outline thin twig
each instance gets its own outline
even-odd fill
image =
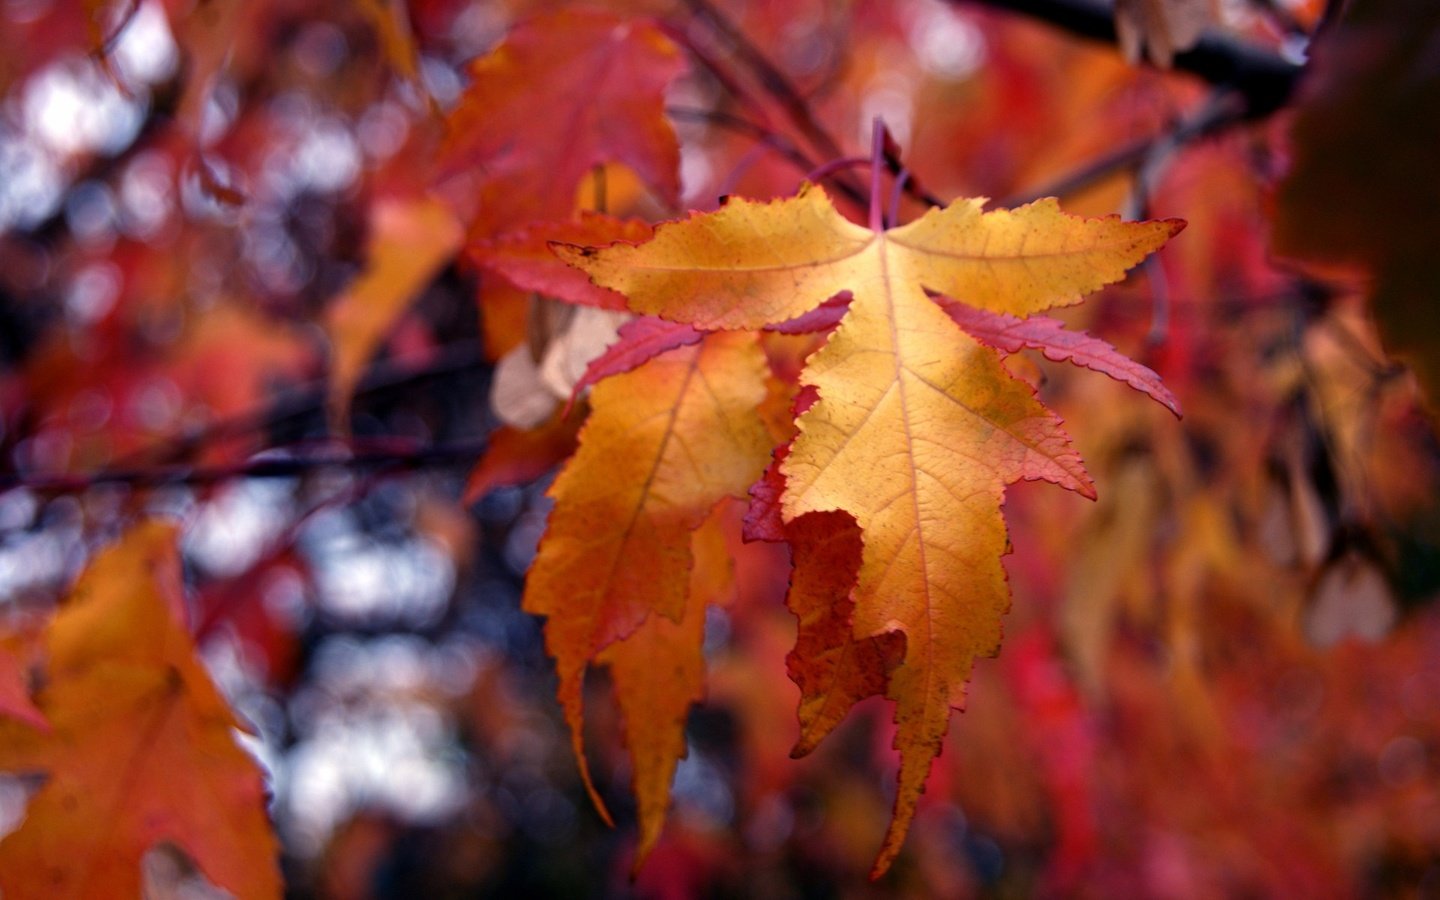
[[[945,201],[927,190],[916,176],[913,170],[909,169],[900,158],[898,145],[890,137],[887,129],[887,138],[884,143],[884,160],[892,176],[896,179],[897,189],[896,199],[891,204],[898,209],[898,202],[900,193],[906,194],[929,207],[942,207],[946,205]]]
[[[486,449],[486,440],[470,440],[403,450],[381,450],[357,453],[336,452],[299,457],[271,457],[253,458],[236,464],[205,467],[169,465],[124,469],[116,468],[87,473],[30,476],[12,473],[0,474],[0,492],[23,487],[41,496],[78,493],[102,485],[124,485],[137,488],[184,485],[204,485],[243,479],[293,478],[322,469],[367,470],[413,470],[473,462]]]
[[[328,382],[322,381],[284,393],[267,406],[212,423],[196,431],[159,444],[141,448],[114,461],[111,466],[116,469],[131,469],[180,462],[204,447],[235,437],[272,430],[308,416],[318,415],[324,408],[328,395]],[[379,395],[435,379],[442,379],[484,370],[490,367],[474,341],[462,341],[443,348],[428,364],[418,367],[388,362],[378,363],[371,367],[354,392],[355,399]]]
[[[871,172],[869,212],[868,221],[870,230],[877,233],[884,230],[883,211],[881,196],[881,173],[884,169],[884,146],[888,135],[882,120],[877,116],[872,123],[872,152],[869,160]]]
[[[745,34],[707,0],[684,0],[694,12],[708,21],[717,34],[729,42],[753,76],[777,104],[791,123],[823,157],[832,160],[848,159],[838,143],[814,116],[811,102],[793,86],[787,76],[754,45]],[[662,23],[665,32],[683,46],[709,71],[732,96],[763,116],[763,106],[726,65],[690,36],[687,30],[669,23]],[[862,184],[844,173],[832,178],[832,183],[847,197],[863,207],[868,202]],[[906,191],[921,202],[931,206],[943,205],[942,201],[924,191],[913,177],[906,183]],[[898,175],[902,167],[898,159],[887,153],[886,158],[893,174]]]
[[[201,595],[212,601],[203,607],[194,621],[192,632],[197,641],[204,641],[225,622],[235,616],[243,607],[264,597],[264,591],[254,589],[253,583],[256,576],[294,552],[302,529],[321,513],[353,504],[373,486],[368,479],[351,479],[342,489],[322,498],[297,514],[281,531],[270,539],[257,559],[245,570],[235,575],[204,585]]]
[[[873,166],[873,157],[852,156],[832,160],[807,173],[806,180],[813,182],[818,182],[823,179],[832,176],[841,170],[864,166]]]
[[[1065,197],[1080,191],[1115,174],[1137,166],[1148,154],[1160,137],[1149,136],[1134,140],[1093,160],[1041,187],[1006,197],[999,201],[997,205],[1007,208],[1023,205],[1045,197]]]
[[[684,0],[693,12],[706,19],[717,33],[730,43],[739,57],[754,74],[767,92],[776,100],[792,123],[824,157],[837,158],[845,155],[839,144],[815,118],[809,103],[793,86],[786,75],[765,57],[743,32],[707,0]]]
[[[658,24],[660,30],[688,52],[719,84],[724,91],[747,106],[753,114],[763,119],[767,118],[764,107],[736,74],[705,46],[693,38],[686,27],[661,19]],[[767,122],[764,127],[769,127]]]
[[[105,35],[103,31],[104,25],[92,22],[99,34],[100,39],[97,46],[92,51],[92,55],[98,58],[107,57],[112,53],[125,31],[140,8],[140,0],[129,0],[125,8],[113,25],[109,34]]]
[[[1312,41],[1329,32],[1342,17],[1348,4],[1345,0],[1327,0],[1311,36]]]
[[[808,98],[795,88],[786,75],[764,55],[746,35],[707,0],[685,0],[691,8],[709,20],[716,30],[732,44],[739,55],[767,91],[780,105],[792,123],[825,156],[838,159],[844,155],[839,143],[814,116],[812,98]],[[904,182],[906,192],[917,200],[930,206],[943,206],[944,202],[925,191],[913,175]],[[888,152],[890,145],[887,141],[886,161],[892,174],[898,177],[903,167],[896,154]]]
[[[700,121],[752,137],[787,160],[803,175],[807,176],[819,167],[818,163],[790,140],[766,126],[723,111],[671,106],[666,108],[666,114],[678,120]],[[863,208],[866,201],[864,193],[852,184],[832,177],[829,182],[842,196]]]
[[[720,110],[678,106],[666,106],[665,115],[675,119],[709,124],[752,137],[785,158],[803,172],[813,171],[820,163],[783,135],[766,125]]]
[[[889,203],[887,208],[886,227],[891,229],[899,224],[899,212],[901,200],[906,186],[910,183],[910,174],[908,170],[903,169],[894,179]]]

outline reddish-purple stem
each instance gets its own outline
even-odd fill
[[[839,171],[850,168],[870,164],[872,160],[868,157],[853,156],[832,160],[814,169],[806,175],[806,180],[813,183],[817,183],[822,179],[826,178]]]
[[[881,175],[884,164],[884,149],[886,132],[881,118],[877,116],[873,121],[872,135],[871,176],[869,211],[869,227],[876,232],[884,231],[883,210],[881,199]]]
[[[892,186],[886,221],[887,228],[897,226],[899,219],[899,208],[903,193],[910,178],[910,173],[908,169],[902,167],[896,177]]]

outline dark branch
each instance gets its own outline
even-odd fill
[[[1176,55],[1173,68],[1198,77],[1214,86],[1232,88],[1245,99],[1245,118],[1252,119],[1265,117],[1284,106],[1292,96],[1303,67],[1265,48],[1227,36],[1209,33],[1194,48]],[[1063,29],[1075,35],[1114,45],[1117,40],[1112,7],[1101,0],[948,0],[954,4],[976,2],[995,8],[1021,13]]]
[[[709,24],[715,34],[728,43],[753,78],[779,107],[788,121],[817,151],[826,162],[841,161],[846,155],[838,142],[816,118],[811,104],[776,65],[732,22],[708,0],[684,0],[694,13]],[[756,113],[763,113],[755,99],[735,75],[713,54],[691,38],[683,27],[666,25],[666,32],[684,46],[706,68],[713,73],[730,94],[748,105]],[[842,169],[831,173],[831,183],[845,196],[866,209],[869,200],[862,184]],[[930,207],[944,204],[924,190],[916,179],[912,177],[901,182],[904,192]],[[886,159],[892,174],[898,177],[902,168],[896,153],[887,153]],[[813,163],[806,171],[817,167]]]
[[[791,122],[813,145],[824,157],[837,158],[845,155],[838,143],[815,117],[810,105],[779,68],[772,63],[749,39],[747,35],[707,0],[685,0],[691,9],[708,21],[718,34],[731,44],[735,51],[765,89],[780,105]]]
[[[113,467],[125,469],[181,462],[202,449],[224,440],[270,431],[319,414],[324,410],[329,388],[328,380],[293,388],[277,397],[267,406],[208,424],[198,430],[135,451],[113,462]],[[477,343],[467,340],[442,348],[436,356],[421,367],[387,361],[376,362],[367,372],[353,393],[354,399],[369,398],[407,389],[433,380],[450,378],[487,370],[492,366],[481,354]],[[10,473],[0,473],[1,479]]]
[[[474,440],[402,450],[380,450],[354,453],[336,452],[304,456],[255,458],[231,465],[204,467],[168,465],[139,468],[116,468],[89,473],[27,476],[10,473],[0,474],[0,492],[22,487],[41,495],[78,493],[100,485],[124,485],[137,488],[182,485],[205,485],[240,479],[292,478],[321,469],[372,470],[413,470],[471,463],[485,450],[486,440]]]
[[[747,135],[786,159],[802,174],[814,172],[819,164],[785,136],[766,126],[724,111],[673,106],[667,106],[665,111],[668,116],[677,120],[699,122]],[[837,183],[835,187],[857,203],[863,204],[865,199],[863,193],[858,191],[849,192],[846,185]]]

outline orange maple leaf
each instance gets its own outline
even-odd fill
[[[636,646],[656,647],[684,640],[694,626],[692,534],[725,497],[741,498],[764,467],[772,445],[757,409],[765,397],[765,358],[752,336],[715,333],[700,343],[672,350],[627,373],[604,380],[591,394],[591,413],[579,436],[579,447],[548,493],[556,502],[526,582],[523,609],[546,616],[545,641],[559,672],[559,694],[581,770],[594,803],[608,821],[608,813],[590,781],[582,746],[584,674],[589,664],[618,641],[637,640],[626,649],[613,649],[605,659],[615,667],[622,708],[637,716],[648,704],[630,701],[625,672]],[[676,750],[641,754],[636,747],[636,786],[651,784],[667,753],[672,760],[662,779],[667,786]],[[696,691],[692,679],[667,679],[646,689],[674,694],[667,707],[687,708]],[[655,814],[651,800],[645,823],[647,830]],[[652,623],[660,615],[679,628]]]
[[[659,840],[669,801],[670,787],[678,761],[687,755],[685,727],[690,706],[704,698],[705,666],[703,651],[705,612],[709,605],[725,603],[733,589],[733,574],[723,529],[722,506],[694,531],[691,542],[693,561],[685,610],[678,621],[651,614],[633,633],[603,650],[595,661],[609,666],[617,702],[623,719],[625,740],[630,751],[639,825],[639,839],[634,862],[636,872]]]
[[[0,842],[0,890],[8,900],[133,898],[142,895],[142,857],[159,844],[170,843],[186,852],[212,882],[242,898],[280,897],[278,846],[266,818],[263,782],[254,760],[234,742],[237,721],[200,663],[189,635],[176,618],[165,583],[179,584],[174,528],[152,522],[139,527],[94,559],[47,630],[44,679],[35,704],[51,725],[48,733],[0,718],[0,771],[44,774],[46,781],[30,801],[22,826]]]
[[[806,365],[800,381],[819,396],[797,419],[798,432],[783,463],[782,519],[789,525],[812,513],[843,511],[861,527],[863,554],[849,598],[854,640],[899,632],[905,638],[904,660],[889,673],[887,693],[895,701],[901,766],[895,813],[872,874],[883,873],[898,852],[953,709],[961,709],[974,658],[995,654],[1009,594],[1001,558],[1009,545],[1001,509],[1006,485],[1019,480],[1045,480],[1093,497],[1093,487],[1058,418],[1004,369],[996,353],[962,331],[926,292],[953,296],[987,311],[1023,316],[1077,300],[1122,275],[1184,226],[1175,220],[1136,223],[1066,216],[1052,198],[1010,211],[982,212],[983,199],[962,200],[887,232],[864,228],[839,215],[821,188],[806,185],[796,197],[765,203],[737,200],[716,211],[661,225],[647,244],[591,248],[556,246],[555,252],[603,286],[626,294],[632,309],[705,329],[752,329],[794,318],[847,291],[854,296],[838,327]],[[852,673],[847,703],[867,684]],[[835,714],[831,708],[814,723],[822,730]]]

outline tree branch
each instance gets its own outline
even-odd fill
[[[728,42],[770,95],[776,100],[791,122],[824,157],[837,158],[845,155],[839,144],[817,120],[808,102],[790,82],[786,75],[776,66],[749,40],[748,36],[707,0],[686,0],[688,6],[698,15],[707,20],[715,31]]]
[[[42,495],[78,493],[100,485],[124,485],[137,488],[182,485],[205,485],[240,479],[290,478],[323,469],[369,470],[414,470],[474,462],[486,448],[487,441],[478,439],[409,449],[382,449],[355,453],[335,452],[296,457],[274,457],[252,458],[236,464],[206,467],[166,465],[137,468],[117,468],[88,473],[28,476],[12,473],[0,474],[0,493],[22,487]]]
[[[127,469],[181,462],[199,450],[220,441],[274,429],[323,412],[328,395],[329,381],[323,380],[312,384],[294,387],[278,396],[265,406],[205,425],[199,429],[132,452],[110,463],[116,468]],[[476,341],[466,339],[441,348],[435,357],[420,367],[384,360],[372,364],[353,393],[354,401],[404,389],[436,379],[445,379],[488,370],[493,365],[482,356]]]
[[[1304,67],[1262,47],[1225,35],[1206,33],[1194,48],[1175,55],[1174,68],[1198,77],[1212,85],[1233,89],[1245,99],[1245,119],[1255,119],[1267,116],[1285,105],[1295,89]],[[998,9],[1021,13],[1063,29],[1074,35],[1113,45],[1117,42],[1112,8],[1102,0],[948,0],[955,5],[974,2]]]

